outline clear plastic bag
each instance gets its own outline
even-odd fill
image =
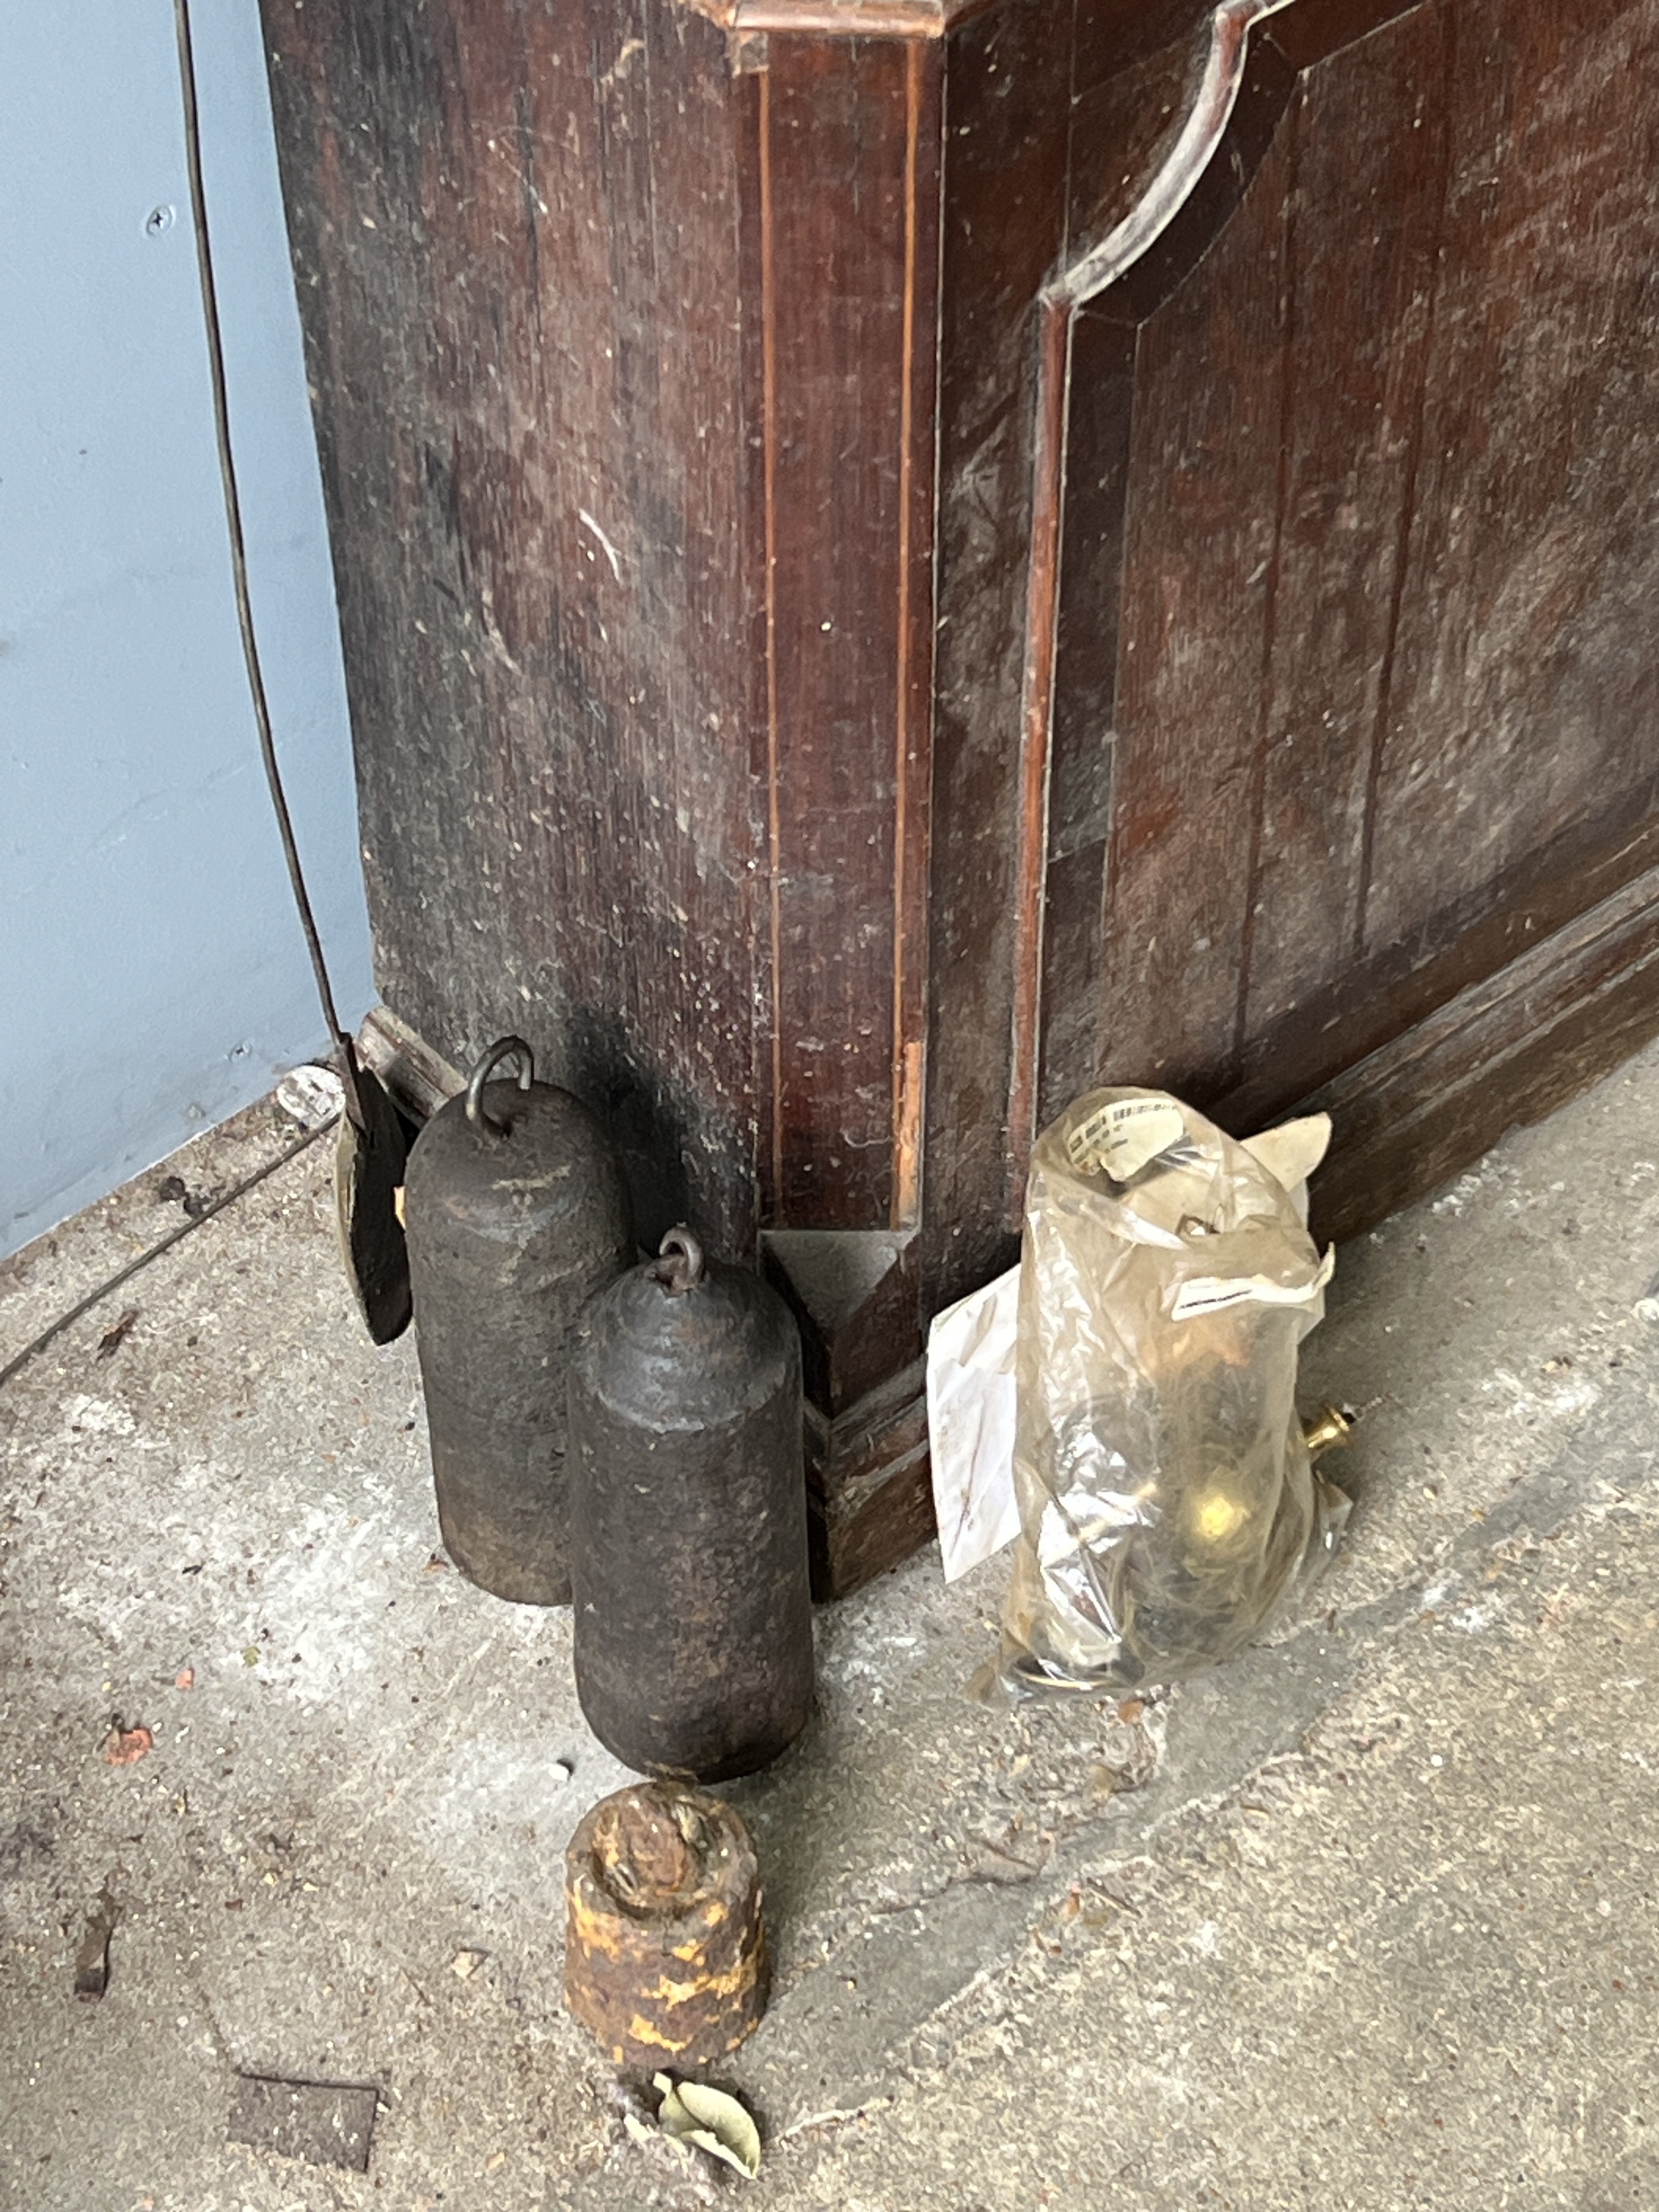
[[[1005,1613],[1001,1686],[1102,1694],[1172,1681],[1224,1661],[1257,1635],[1304,1565],[1334,1549],[1347,1501],[1311,1467],[1296,1407],[1297,1345],[1321,1317],[1333,1255],[1322,1261],[1297,1207],[1297,1188],[1313,1162],[1264,1138],[1252,1152],[1164,1092],[1104,1089],[1079,1100],[1036,1143],[1028,1188],[1016,1356],[1018,1403],[1014,1468],[1022,1526]]]

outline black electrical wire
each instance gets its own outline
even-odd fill
[[[0,1370],[0,1389],[3,1389],[22,1369],[65,1330],[149,1265],[296,1157],[339,1122],[337,1114],[316,1128],[304,1132],[281,1152],[100,1285],[68,1311],[58,1317]]]
[[[217,454],[230,551],[239,628],[264,769],[276,819],[290,884],[343,1087],[346,1114],[357,1128],[364,1127],[354,1042],[340,1024],[276,752],[274,732],[253,620],[240,501],[230,434],[228,390],[202,164],[198,93],[188,0],[173,0],[188,179],[209,359]],[[303,1152],[339,1121],[337,1115],[313,1130],[304,1132],[282,1152],[109,1278],[57,1319],[0,1370],[2,1389],[59,1335],[135,1275]]]
[[[228,392],[203,171],[197,84],[188,0],[173,0],[189,184],[209,356],[218,460],[228,534],[240,631],[263,763],[276,818],[290,883],[311,960],[321,1005],[339,1066],[349,1116],[359,1129],[364,1127],[354,1043],[339,1022],[319,935],[303,874],[295,835],[276,757],[272,725],[252,615],[241,507],[230,432]]]

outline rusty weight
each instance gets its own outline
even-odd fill
[[[564,1982],[567,2005],[619,2066],[705,2068],[736,2048],[765,2011],[769,1971],[762,1914],[763,1895],[755,1850],[740,1817],[722,1802],[676,1782],[656,1781],[636,1785],[602,1800],[580,1823],[567,1852],[567,1936]]]
[[[780,1297],[749,1270],[705,1261],[695,1237],[684,1228],[669,1232],[658,1261],[630,1270],[595,1300],[583,1318],[571,1367],[569,1468],[574,1663],[579,1700],[595,1734],[623,1762],[641,1771],[710,1783],[749,1772],[779,1755],[804,1727],[811,1708],[813,1670],[799,1346],[794,1322]]]
[[[535,1080],[530,1047],[511,1036],[494,1044],[475,1068],[465,1093],[447,1103],[427,1124],[409,1154],[404,1222],[441,1535],[457,1566],[471,1580],[502,1599],[546,1605],[568,1602],[570,1592],[564,1476],[568,1365],[578,1317],[586,1301],[623,1271],[634,1252],[628,1193],[614,1150],[595,1118],[568,1092]],[[520,1083],[488,1079],[498,1062],[518,1056]]]

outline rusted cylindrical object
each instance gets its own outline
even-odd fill
[[[769,1970],[762,1916],[763,1895],[756,1853],[742,1820],[727,1805],[680,1783],[660,1781],[639,1784],[602,1800],[579,1825],[567,1852],[567,1938],[564,1977],[567,2006],[619,2065],[696,2069],[711,2064],[738,2045],[763,2016]]]
[[[578,1317],[589,1297],[623,1273],[635,1253],[627,1190],[615,1152],[595,1118],[568,1092],[534,1080],[529,1047],[510,1037],[494,1045],[476,1068],[465,1093],[449,1101],[428,1122],[409,1155],[404,1222],[441,1529],[451,1558],[467,1577],[501,1598],[548,1606],[570,1601],[565,1468],[567,1378]],[[520,1081],[487,1079],[496,1063],[516,1054]]]
[[[569,1473],[576,1684],[582,1708],[597,1736],[623,1762],[642,1771],[713,1783],[756,1770],[780,1754],[805,1725],[812,1693],[812,1643],[804,1475],[800,1351],[794,1322],[780,1297],[750,1271],[705,1261],[690,1232],[677,1229],[664,1240],[662,1259],[629,1272],[595,1300],[583,1318],[571,1371]]]

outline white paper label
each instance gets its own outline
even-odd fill
[[[1186,1135],[1186,1123],[1181,1108],[1168,1097],[1152,1096],[1113,1101],[1097,1109],[1067,1134],[1066,1148],[1073,1164],[1085,1173],[1103,1169],[1116,1181],[1124,1182]]]
[[[1226,1278],[1207,1277],[1190,1279],[1181,1286],[1171,1310],[1173,1318],[1178,1322],[1249,1301],[1286,1307],[1310,1304],[1330,1280],[1334,1267],[1334,1247],[1328,1249],[1314,1277],[1305,1285],[1285,1287],[1261,1276]]]
[[[1012,1468],[1017,1402],[1014,1368],[1020,1271],[1018,1267],[939,1315],[932,1324],[927,1351],[927,1382],[933,1492],[945,1581],[952,1582],[1011,1541],[1020,1526]]]

